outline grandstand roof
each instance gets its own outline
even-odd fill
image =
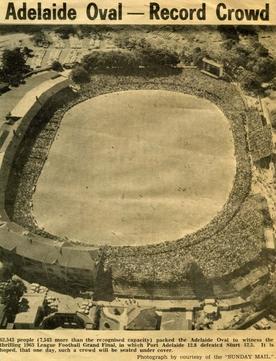
[[[15,107],[11,112],[11,116],[13,117],[20,118],[24,116],[33,106],[35,104],[39,104],[37,105],[41,106],[40,101],[40,99],[45,92],[50,89],[55,85],[57,85],[60,83],[64,82],[65,78],[63,77],[58,77],[58,78],[47,80],[27,92],[20,100]]]
[[[5,120],[6,115],[14,108],[19,101],[27,92],[43,82],[50,79],[58,73],[51,71],[47,71],[28,78],[25,80],[25,84],[21,84],[18,88],[13,88],[9,91],[5,93],[0,95],[0,120]]]
[[[253,285],[258,282],[261,278],[265,277],[268,273],[268,269],[266,266],[262,266],[262,267],[254,269],[246,275],[242,277],[240,277],[236,282],[232,283],[236,290],[240,291],[246,288],[251,285]]]
[[[202,60],[202,61],[210,64],[217,67],[223,67],[223,65],[211,59],[204,57]]]
[[[62,247],[57,261],[61,266],[73,268],[78,268],[85,269],[89,270],[95,266],[95,255],[93,258],[93,253],[88,250],[84,251],[83,249],[74,248]]]
[[[9,231],[7,228],[4,228],[0,230],[0,247],[6,249],[10,251],[14,250],[16,247],[16,243],[14,235],[14,233]]]
[[[43,244],[39,242],[33,236],[33,240],[32,237],[22,237],[21,242],[18,242],[16,249],[16,253],[26,258],[49,264],[54,264],[57,260],[60,251],[60,247],[55,247],[53,244],[52,246],[48,244],[47,243]]]
[[[0,230],[0,248],[6,249],[26,258],[34,260],[42,263],[53,264],[57,263],[64,267],[84,269],[90,270],[95,268],[98,250],[89,248],[85,249],[63,246],[62,242],[55,242],[31,233],[27,235],[22,233],[23,228],[19,226],[19,228],[11,229],[7,227],[2,227]],[[10,222],[9,226],[13,224]]]

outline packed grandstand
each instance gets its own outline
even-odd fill
[[[47,284],[59,284],[62,279],[68,286],[74,284],[81,288],[111,287],[117,295],[147,296],[151,294],[158,298],[178,297],[183,298],[194,298],[214,294],[218,297],[238,294],[234,287],[230,286],[230,280],[248,272],[248,265],[254,263],[258,268],[263,262],[263,252],[265,245],[263,228],[266,203],[263,199],[251,194],[251,167],[246,128],[251,116],[246,110],[245,105],[235,85],[203,74],[197,69],[184,69],[180,73],[164,77],[155,76],[146,77],[126,75],[93,75],[90,83],[83,85],[77,93],[73,91],[67,78],[54,72],[47,72],[27,80],[25,94],[18,89],[19,94],[10,110],[11,124],[2,126],[2,135],[8,131],[8,135],[2,143],[1,182],[2,219],[1,234],[1,252],[8,260],[12,259],[17,268],[17,272],[32,280]],[[174,241],[144,246],[99,246],[90,239],[89,245],[52,235],[45,230],[39,228],[32,214],[32,197],[35,191],[35,187],[64,114],[73,106],[95,96],[118,91],[140,89],[164,89],[198,96],[208,99],[221,109],[229,121],[234,140],[236,163],[236,172],[232,190],[227,201],[222,210],[208,225],[195,232]],[[1,96],[0,101],[5,102],[5,97]],[[223,283],[228,279],[227,288]],[[106,276],[106,285],[102,280]],[[177,296],[173,289],[178,289]]]

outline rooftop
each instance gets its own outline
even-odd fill
[[[132,321],[128,322],[127,329],[130,330],[156,330],[157,328],[158,320],[158,316],[156,312],[155,308],[149,308],[147,309],[140,309],[140,313],[139,311],[135,316],[130,318],[131,320]]]
[[[16,118],[20,118],[24,116],[33,106],[34,104],[38,102],[39,104],[40,97],[42,97],[45,92],[50,89],[55,85],[56,85],[65,80],[65,78],[61,77],[57,77],[59,78],[52,79],[52,78],[44,81],[38,85],[27,91],[12,110],[11,112],[11,116]]]
[[[160,329],[163,330],[191,330],[192,328],[192,322],[191,320],[186,318],[186,312],[177,312],[163,311],[162,313],[162,317]]]
[[[8,223],[10,224],[0,228],[0,247],[6,249],[26,258],[35,260],[42,263],[53,264],[57,263],[63,267],[78,268],[89,270],[94,269],[97,260],[98,252],[96,248],[67,247],[60,242],[56,242],[50,239],[43,238],[37,235],[31,233],[25,234],[23,228],[13,223]]]
[[[26,293],[22,298],[22,299],[26,299],[28,303],[28,307],[26,311],[18,313],[16,316],[14,323],[17,324],[28,324],[33,325],[35,322],[39,311],[42,306],[45,299],[45,293],[41,294],[35,293]]]
[[[211,59],[207,58],[204,57],[202,60],[202,61],[210,64],[217,67],[223,67],[223,65]]]
[[[19,86],[21,87],[13,88],[9,91],[10,92],[5,93],[0,96],[0,120],[4,120],[6,115],[14,108],[22,97],[30,90],[37,86],[43,82],[52,78],[56,73],[57,72],[51,71],[47,71],[31,77],[26,79],[26,83]]]
[[[273,232],[273,229],[267,228],[266,228],[264,232],[265,240],[266,244],[266,248],[269,249],[275,250],[276,248],[276,244]]]
[[[266,266],[262,266],[262,267],[254,269],[246,275],[242,277],[241,277],[232,285],[234,286],[236,290],[240,291],[251,285],[253,285],[259,281],[262,278],[268,274],[268,269]]]

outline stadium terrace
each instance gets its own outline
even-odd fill
[[[14,2],[9,2],[7,6],[6,14],[5,16],[5,20],[55,20],[75,20],[77,16],[76,9],[68,7],[67,3],[63,2],[61,6],[57,7],[57,6],[54,2],[51,7],[43,7],[42,3],[38,2],[36,7],[28,7],[27,3],[25,2],[22,3],[22,6],[18,7],[15,6]]]

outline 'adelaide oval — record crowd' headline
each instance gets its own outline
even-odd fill
[[[83,10],[86,18],[90,21],[119,21],[130,15],[122,2],[114,3],[113,7],[108,8],[103,6],[103,2],[99,3],[91,2],[78,9],[71,7],[65,2],[60,5],[54,3],[49,7],[43,6],[43,2],[38,2],[35,7],[31,7],[25,2],[20,3],[8,2],[5,14],[5,20],[21,20],[36,21],[36,20],[51,21],[55,20],[62,21],[75,21],[82,14],[78,13]],[[214,9],[208,7],[206,3],[202,3],[197,7],[190,8],[186,7],[162,7],[158,2],[149,2],[147,8],[147,12],[143,15],[147,16],[148,20],[154,21],[159,20],[166,21],[190,21],[194,20],[201,21],[206,21],[210,13],[214,13],[218,21],[259,21],[265,22],[270,20],[270,4],[266,3],[262,8],[232,8],[222,2],[218,3]]]

